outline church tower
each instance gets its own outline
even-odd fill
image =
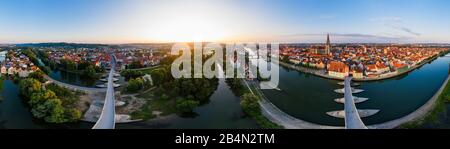
[[[328,55],[329,55],[331,50],[331,46],[329,34],[327,34],[327,40],[325,50],[325,54]]]

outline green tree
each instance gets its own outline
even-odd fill
[[[144,67],[141,63],[140,61],[136,60],[132,62],[128,65],[128,67],[126,68],[130,69],[134,69],[143,68]]]
[[[185,113],[190,112],[196,107],[200,104],[199,101],[183,99],[180,99],[176,101],[176,107],[180,112]]]
[[[29,103],[31,107],[33,107],[40,104],[44,101],[51,99],[53,99],[57,98],[56,94],[53,91],[49,90],[45,90],[47,91],[43,91],[37,92],[32,94],[28,103]]]
[[[44,104],[44,106],[48,107],[49,116],[48,114],[44,119],[46,122],[55,123],[61,123],[66,122],[64,115],[64,109],[62,105],[60,104],[62,103],[60,99],[48,99]]]
[[[240,103],[242,108],[245,113],[253,117],[259,116],[261,113],[260,107],[258,103],[259,99],[258,97],[250,93],[245,93],[241,98],[241,103]]]
[[[92,63],[91,63],[87,61],[80,61],[82,62],[78,63],[77,69],[79,70],[83,70],[90,66],[92,66]]]
[[[36,71],[32,73],[29,74],[29,77],[40,81],[41,82],[45,82],[45,81],[44,77],[45,73],[39,70],[37,71]]]
[[[57,69],[57,63],[56,62],[52,60],[53,61],[50,61],[48,65],[49,65],[49,67],[53,70]]]
[[[65,119],[69,122],[74,122],[80,119],[82,115],[81,111],[77,109],[73,108],[71,108],[65,111],[65,117],[68,119]]]
[[[155,85],[159,85],[165,82],[167,77],[166,70],[163,68],[160,68],[153,70],[151,73],[152,78]]]
[[[128,80],[132,78],[136,78],[140,77],[144,75],[141,71],[131,70],[123,70],[122,72],[121,70],[121,75],[124,76],[126,80]]]
[[[289,61],[289,57],[287,56],[282,56],[282,57],[281,61],[287,63],[291,62]]]
[[[42,86],[40,82],[37,80],[32,78],[28,78],[26,79],[20,80],[19,85],[20,93],[26,97],[30,98],[29,97],[34,93],[39,92],[42,90]]]
[[[95,78],[96,76],[96,71],[94,67],[95,66],[90,65],[85,68],[84,69],[82,72],[82,76],[88,78]]]
[[[130,79],[128,82],[127,89],[126,87],[127,91],[131,92],[135,92],[141,89],[142,89],[143,84],[144,84],[142,79],[141,78],[138,78],[134,79]]]

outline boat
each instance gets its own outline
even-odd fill
[[[354,95],[353,98],[355,104],[364,102],[368,100],[370,98],[355,97]],[[338,98],[334,100],[335,102],[343,104],[345,103],[345,98]]]
[[[355,94],[363,92],[365,90],[352,88],[351,91],[352,89],[352,94]],[[344,94],[345,93],[345,89],[343,88],[342,89],[338,89],[334,90],[337,94],[338,93]]]
[[[378,113],[381,110],[375,109],[363,109],[359,110],[358,108],[358,113],[361,118],[372,116]],[[340,110],[338,111],[334,111],[326,112],[327,115],[338,118],[345,118],[345,112],[344,110]]]
[[[358,83],[351,83],[351,86],[360,86],[362,84]],[[340,83],[336,83],[339,85],[344,86],[344,82],[338,82]]]

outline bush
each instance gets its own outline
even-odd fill
[[[250,93],[245,93],[241,98],[241,104],[240,102],[242,109],[243,107],[244,112],[250,116],[255,117],[261,114],[261,112],[260,107],[258,103],[259,98],[256,96]]]
[[[179,111],[183,113],[192,112],[192,110],[200,104],[199,101],[183,99],[180,99],[176,101],[176,106]]]
[[[126,88],[128,92],[136,92],[142,89],[144,84],[144,83],[143,79],[139,78],[135,79],[130,79],[128,82],[127,88]]]
[[[40,81],[41,82],[45,82],[44,75],[45,75],[44,72],[43,72],[39,70],[37,71],[36,71],[32,73],[29,74],[29,77]]]
[[[42,90],[42,86],[40,82],[37,80],[32,78],[28,78],[26,79],[20,80],[19,85],[20,93],[26,97],[30,98],[29,97],[34,93],[39,92]]]

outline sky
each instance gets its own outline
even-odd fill
[[[141,43],[164,42],[210,41],[225,42],[245,42],[318,43],[325,42],[326,34],[330,34],[331,41],[335,43],[353,43],[364,42],[387,43],[450,43],[450,1],[446,0],[0,0],[0,43],[74,42],[81,43]]]

